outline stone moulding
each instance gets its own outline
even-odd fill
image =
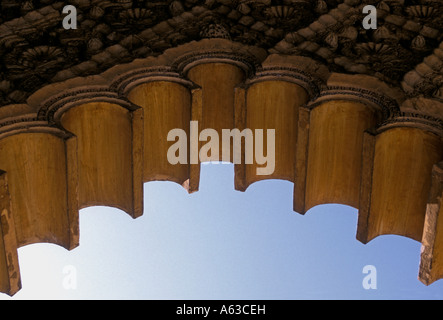
[[[255,59],[245,54],[230,52],[221,51],[215,50],[209,50],[207,51],[198,51],[193,53],[189,53],[182,56],[177,59],[173,64],[173,68],[177,70],[182,74],[186,75],[189,70],[194,67],[200,64],[211,63],[226,63],[234,65],[240,68],[244,71],[247,76],[253,75],[259,63],[258,61],[254,61]]]
[[[96,102],[105,102],[117,104],[131,111],[138,109],[138,108],[125,99],[119,96],[115,91],[111,91],[108,87],[99,87],[87,86],[70,90],[58,95],[56,95],[43,102],[37,116],[38,119],[46,120],[50,123],[55,123],[59,121],[62,114],[71,108],[85,103]]]
[[[195,89],[196,85],[182,76],[171,67],[151,67],[149,68],[143,68],[134,70],[127,73],[119,77],[110,85],[110,89],[115,92],[117,92],[119,96],[125,97],[132,89],[144,83],[159,81],[173,82],[178,83],[186,87]]]
[[[306,90],[311,100],[318,96],[320,92],[320,88],[322,84],[322,80],[300,69],[283,66],[266,66],[257,70],[254,77],[251,77],[246,83],[247,86],[251,85],[258,82],[265,81],[284,81],[296,84],[302,87]]]
[[[200,164],[174,167],[166,162],[166,129],[179,127],[187,132],[190,120],[196,120],[205,125],[227,124],[226,129],[273,126],[280,135],[277,140],[276,175],[267,178],[291,180],[294,184],[294,210],[302,214],[315,205],[332,202],[351,205],[360,211],[356,238],[365,243],[384,232],[371,227],[386,216],[384,199],[375,186],[390,186],[380,179],[384,173],[381,159],[385,159],[393,169],[407,170],[416,165],[391,156],[388,149],[399,138],[399,153],[413,159],[412,150],[396,129],[406,129],[416,148],[421,148],[421,141],[426,142],[426,150],[417,158],[422,176],[414,176],[415,182],[426,184],[434,195],[415,193],[408,181],[400,181],[416,211],[407,213],[414,222],[414,228],[402,225],[392,229],[395,234],[411,237],[419,241],[422,234],[424,250],[420,276],[426,284],[443,277],[443,272],[430,275],[431,257],[442,249],[436,242],[443,229],[436,221],[440,221],[437,208],[440,191],[431,178],[432,166],[443,160],[439,151],[443,129],[440,105],[432,99],[406,104],[406,94],[369,76],[346,75],[330,72],[327,67],[309,58],[276,54],[268,55],[261,50],[222,39],[206,39],[167,50],[160,56],[137,60],[124,65],[117,65],[100,75],[72,79],[43,88],[29,97],[27,104],[0,107],[0,191],[10,202],[1,199],[0,244],[0,291],[13,295],[19,288],[18,262],[14,260],[10,270],[5,261],[7,255],[16,256],[17,247],[34,242],[54,242],[70,250],[79,244],[78,208],[99,204],[116,206],[136,218],[143,213],[143,183],[154,180],[165,180],[180,183],[190,192],[198,191]],[[38,199],[21,196],[16,187],[19,180],[31,173],[28,183],[32,189],[45,184],[39,172],[43,172],[48,185],[40,190],[45,201],[50,204],[49,193],[56,192],[61,201],[47,214]],[[244,192],[250,184],[263,179],[252,174],[251,167],[243,163],[235,166],[235,188]],[[203,65],[230,83],[218,83],[212,74],[202,74],[197,83],[191,70]],[[29,156],[38,157],[39,161],[29,167],[19,162]],[[21,211],[26,200],[37,207],[36,212]],[[39,225],[26,224],[36,214],[42,214]],[[402,211],[401,194],[392,194],[399,199],[395,210]],[[33,147],[35,155],[28,155],[21,146]],[[67,212],[63,219],[53,218],[63,211]],[[398,220],[395,214],[388,219],[395,224]],[[223,90],[218,97],[206,94]],[[57,165],[54,172],[50,165],[55,158]],[[330,176],[326,175],[315,168],[324,168]],[[86,160],[92,169],[81,166]],[[5,232],[12,227],[16,234]],[[150,173],[151,166],[159,171]],[[62,232],[53,224],[58,222]],[[277,117],[281,112],[289,116]],[[434,174],[442,168],[434,167]]]
[[[396,100],[372,90],[365,89],[361,87],[358,88],[349,86],[325,86],[321,91],[317,99],[308,105],[310,109],[312,109],[325,102],[333,100],[343,100],[358,101],[363,103],[377,112],[380,113],[381,119],[388,119],[390,116],[399,112],[399,107]]]
[[[393,127],[410,127],[419,128],[425,131],[431,132],[443,138],[443,120],[425,113],[416,110],[414,111],[401,111],[394,113],[388,117],[381,123],[377,129],[378,133],[388,130]]]

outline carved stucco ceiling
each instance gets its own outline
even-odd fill
[[[48,84],[80,76],[98,74],[117,64],[127,63],[135,59],[159,55],[167,49],[195,40],[206,38],[224,38],[265,49],[270,53],[279,53],[308,56],[324,64],[333,72],[373,75],[392,86],[402,87],[411,97],[421,95],[442,98],[443,74],[443,2],[439,0],[320,0],[316,1],[294,0],[279,1],[219,0],[154,1],[134,0],[74,0],[70,1],[36,0],[19,1],[0,0],[0,106],[24,102],[32,93]],[[378,29],[366,31],[362,26],[364,15],[361,9],[368,3],[378,8]],[[62,28],[63,6],[73,4],[78,9],[78,29],[66,30]]]

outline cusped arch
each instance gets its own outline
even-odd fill
[[[381,234],[392,233],[422,241],[421,236],[426,236],[427,259],[437,259],[438,243],[440,225],[435,215],[439,212],[438,195],[429,203],[429,191],[442,192],[432,178],[433,166],[442,160],[442,119],[435,115],[433,100],[426,102],[434,108],[412,108],[405,102],[405,93],[372,77],[332,73],[324,66],[305,57],[278,55],[265,56],[249,47],[226,40],[208,39],[197,43],[193,42],[167,51],[163,55],[116,66],[98,76],[74,79],[52,85],[32,95],[27,104],[0,108],[0,168],[5,172],[0,178],[8,179],[7,188],[0,189],[11,201],[0,202],[5,209],[1,223],[0,252],[0,290],[13,294],[18,288],[7,268],[17,269],[18,261],[7,262],[4,257],[22,245],[44,241],[57,243],[69,249],[78,245],[78,209],[90,206],[104,205],[119,208],[135,218],[143,214],[143,183],[162,179],[180,184],[189,192],[198,191],[201,160],[191,161],[191,140],[187,146],[188,162],[175,165],[168,162],[167,152],[173,142],[167,140],[168,133],[176,128],[191,136],[191,122],[198,122],[201,129],[212,128],[222,137],[222,129],[275,130],[275,170],[268,175],[257,175],[258,162],[246,163],[244,142],[241,150],[242,162],[234,164],[236,190],[245,191],[251,184],[268,179],[284,179],[294,184],[294,211],[304,214],[309,209],[324,203],[335,203],[349,205],[359,210],[357,238],[365,243]],[[16,188],[22,180],[30,183],[24,188]],[[12,224],[15,235],[7,232]],[[432,279],[440,277],[437,270]]]

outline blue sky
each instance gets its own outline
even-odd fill
[[[232,164],[211,164],[202,166],[200,191],[190,195],[178,184],[167,182],[151,182],[145,184],[145,211],[143,216],[134,220],[118,209],[99,207],[83,209],[80,213],[80,246],[72,251],[50,244],[33,244],[18,249],[23,288],[12,299],[284,299],[443,299],[443,280],[426,287],[417,278],[421,243],[398,236],[380,236],[365,246],[356,240],[357,209],[340,205],[324,205],[313,208],[303,216],[292,211],[293,184],[287,181],[269,180],[252,184],[245,193],[234,191],[234,173]],[[377,290],[364,290],[362,283],[365,276],[362,271],[365,265],[374,265],[377,271]],[[66,287],[65,281],[68,276],[75,280],[76,288]],[[11,299],[8,295],[0,294],[0,299]]]

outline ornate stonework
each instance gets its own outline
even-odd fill
[[[51,0],[39,1],[11,1],[5,0],[1,2],[0,19],[0,105],[25,102],[29,95],[45,85],[79,76],[98,74],[115,65],[150,56],[157,56],[166,50],[191,41],[207,38],[221,38],[265,49],[269,52],[308,56],[326,65],[333,72],[373,75],[393,86],[403,85],[409,95],[441,96],[441,77],[442,57],[441,43],[443,23],[443,4],[436,0],[413,0],[357,1],[329,0],[307,1],[148,1],[133,0],[123,1],[76,0],[64,2]],[[78,30],[66,30],[62,28],[62,7],[67,4],[74,4],[78,10]],[[364,17],[362,9],[367,3],[378,7],[378,30],[365,30],[361,23]]]
[[[242,192],[251,184],[262,179],[285,179],[294,183],[294,210],[303,214],[315,205],[326,203],[343,203],[359,209],[357,239],[364,243],[382,234],[395,234],[421,241],[423,246],[420,280],[428,284],[443,277],[443,231],[441,171],[443,155],[443,3],[438,0],[259,0],[195,0],[173,1],[118,0],[26,1],[0,0],[0,210],[0,291],[13,294],[21,287],[18,267],[17,248],[28,243],[53,242],[71,250],[79,244],[78,209],[93,205],[110,205],[121,209],[135,218],[143,214],[143,183],[154,180],[176,181],[190,192],[199,190],[200,163],[172,165],[166,161],[168,130],[179,128],[188,133],[191,120],[219,132],[223,129],[275,128],[277,161],[272,175],[263,177],[254,173],[258,164],[235,164],[235,187]],[[62,9],[68,3],[77,7],[78,29],[67,30],[62,27]],[[366,4],[377,8],[377,29],[365,29],[362,24]]]

